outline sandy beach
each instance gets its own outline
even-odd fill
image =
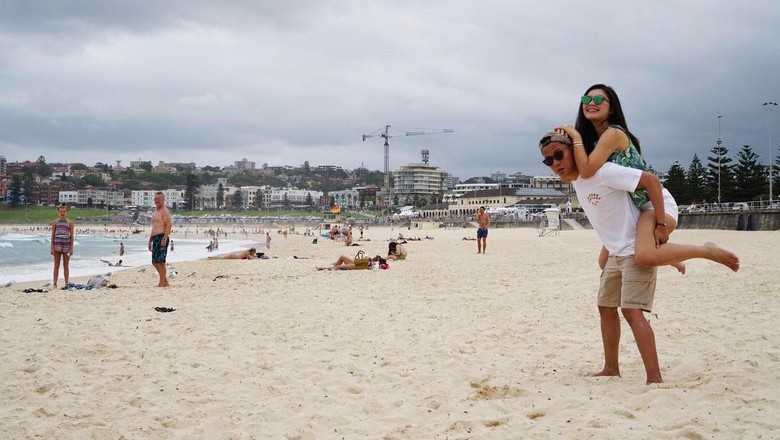
[[[535,229],[491,229],[486,254],[477,256],[473,230],[369,228],[358,248],[321,239],[313,246],[311,237],[274,235],[270,251],[259,234],[253,238],[272,259],[181,262],[168,289],[153,288],[157,280],[152,265],[115,272],[109,279],[119,287],[94,291],[22,293],[24,287],[39,287],[42,283],[17,284],[0,290],[0,438],[187,439],[463,439],[780,438],[780,300],[780,232],[675,231],[671,241],[685,243],[712,241],[737,253],[743,267],[736,273],[706,260],[690,261],[686,275],[660,267],[655,308],[649,317],[655,332],[665,384],[648,386],[631,331],[624,321],[621,348],[622,378],[586,378],[603,365],[596,297],[599,273],[595,260],[601,244],[593,231],[565,231],[556,237],[539,238]],[[317,271],[314,267],[334,261],[341,254],[387,254],[387,239],[398,234],[435,239],[407,242],[408,258],[381,271]],[[154,307],[169,307],[177,310],[160,314]]]

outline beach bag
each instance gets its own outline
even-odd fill
[[[371,264],[371,259],[366,257],[364,251],[360,250],[355,256],[354,260],[355,270],[361,270],[368,269]]]

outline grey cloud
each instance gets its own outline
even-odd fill
[[[740,6],[727,2],[673,2],[617,7],[611,2],[520,4],[509,1],[290,2],[286,1],[213,2],[184,0],[160,2],[5,2],[0,5],[0,96],[0,153],[12,161],[44,156],[59,161],[88,150],[87,162],[137,159],[140,153],[152,160],[188,161],[221,166],[242,158],[274,164],[324,163],[382,169],[383,158],[381,140],[362,142],[360,136],[389,124],[400,127],[455,128],[455,134],[392,139],[391,166],[419,159],[419,150],[428,146],[434,163],[464,178],[499,171],[547,174],[534,149],[539,133],[559,123],[573,123],[579,95],[593,82],[612,84],[620,95],[632,130],[642,139],[646,156],[656,169],[665,170],[676,160],[687,163],[695,152],[702,158],[713,146],[718,114],[723,115],[723,138],[733,152],[747,142],[763,157],[767,156],[768,114],[761,102],[780,99],[777,79],[780,11],[764,1]]]

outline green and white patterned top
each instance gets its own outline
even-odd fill
[[[608,157],[607,161],[619,165],[644,171],[648,170],[647,169],[646,163],[626,132],[621,126],[617,125],[610,126],[627,134],[629,141],[629,147],[624,151],[615,151]],[[647,191],[643,189],[639,189],[630,194],[635,205],[639,208],[650,201]]]

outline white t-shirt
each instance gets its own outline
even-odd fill
[[[635,237],[640,211],[631,200],[629,193],[636,189],[642,174],[641,170],[626,167],[607,162],[590,178],[579,178],[572,183],[577,193],[577,197],[591,224],[609,253],[616,256],[629,256],[635,254]]]

